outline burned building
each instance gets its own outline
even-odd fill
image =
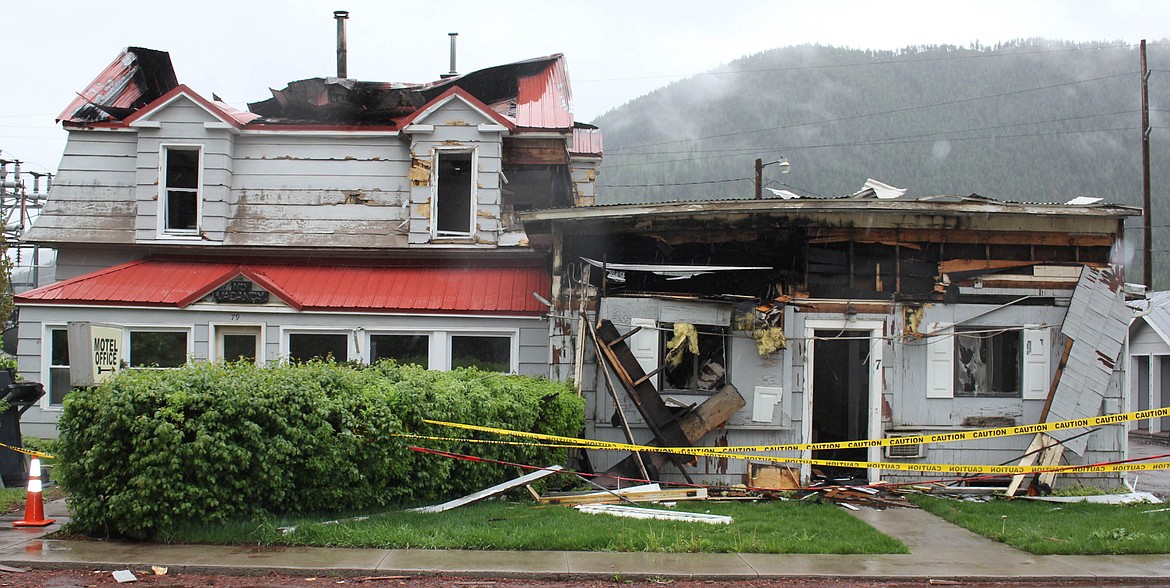
[[[1115,413],[1127,407],[1119,355],[1127,324],[1120,265],[1124,218],[1139,214],[1136,209],[1097,203],[1041,204],[998,201],[980,196],[882,197],[865,189],[848,197],[739,200],[593,206],[533,211],[520,215],[529,234],[549,233],[555,242],[553,276],[562,330],[589,333],[586,321],[614,330],[596,338],[627,349],[633,360],[594,358],[611,354],[587,336],[558,342],[585,355],[574,370],[587,398],[590,437],[625,442],[627,425],[638,442],[672,435],[684,445],[772,446],[949,433]],[[1024,435],[965,442],[765,453],[777,457],[914,464],[999,464],[1021,459],[1034,437]],[[1061,435],[1059,463],[1092,463],[1120,458],[1126,445],[1123,425]],[[665,477],[735,481],[748,469],[743,460],[685,456],[673,465],[658,457]],[[871,468],[833,473],[876,480],[920,479],[918,473]],[[673,412],[657,424],[645,405],[653,396],[632,391],[650,385]],[[592,458],[600,470],[612,469],[624,455],[600,452]],[[688,429],[684,416],[705,409],[704,426]],[[801,465],[806,481],[814,466]]]
[[[130,366],[175,367],[189,362],[244,359],[258,363],[318,358],[371,363],[385,357],[438,369],[472,366],[501,372],[547,375],[550,282],[542,236],[528,236],[517,217],[523,212],[589,203],[601,152],[600,130],[573,120],[570,82],[563,55],[553,55],[417,84],[358,81],[344,75],[299,80],[242,110],[180,84],[166,52],[132,47],[121,53],[58,117],[69,135],[56,183],[26,241],[57,249],[57,283],[20,294],[19,369],[26,378],[48,383],[43,404],[25,415],[26,432],[50,435],[70,385],[69,323],[115,325],[120,361]]]

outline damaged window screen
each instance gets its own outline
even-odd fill
[[[304,362],[316,359],[340,362],[348,361],[348,335],[339,333],[293,333],[288,336],[289,362]]]
[[[423,368],[428,368],[429,350],[429,336],[419,334],[396,334],[378,335],[370,335],[370,364],[387,359],[393,360],[399,365],[417,365]]]
[[[1021,393],[1021,331],[1017,329],[1006,329],[991,327],[955,328],[955,397],[1019,397]]]
[[[451,369],[474,367],[484,371],[507,373],[511,371],[511,338],[507,336],[453,335],[451,339]]]
[[[165,152],[165,231],[169,233],[186,234],[198,233],[199,195],[199,171],[200,150],[196,148],[166,147]]]
[[[436,235],[459,236],[468,236],[472,234],[473,194],[473,182],[475,175],[472,170],[473,158],[472,152],[454,151],[437,151],[436,156],[437,160],[435,218]]]
[[[188,333],[184,331],[131,331],[129,337],[129,364],[134,367],[178,368],[186,364],[188,352]]]
[[[661,355],[664,365],[661,374],[661,391],[713,392],[726,385],[728,362],[728,328],[705,325],[694,325],[687,323],[661,324]]]

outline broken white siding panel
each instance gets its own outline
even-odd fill
[[[1075,291],[1061,329],[1073,342],[1065,369],[1054,395],[1052,406],[1048,415],[1048,421],[1074,420],[1099,415],[1105,400],[1110,393],[1110,381],[1118,378],[1119,360],[1128,331],[1132,312],[1125,304],[1120,282],[1110,270],[1085,267]],[[1076,437],[1081,431],[1076,429],[1052,431],[1050,435],[1064,442],[1067,449],[1079,455],[1085,451],[1087,440],[1086,436]]]

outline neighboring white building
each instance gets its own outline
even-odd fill
[[[1145,410],[1170,406],[1170,291],[1151,292],[1148,300],[1143,302],[1129,330],[1129,345],[1128,349],[1131,410]],[[1131,430],[1152,434],[1165,434],[1170,432],[1170,417],[1136,422],[1132,424]]]

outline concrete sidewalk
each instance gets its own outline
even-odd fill
[[[176,572],[238,574],[287,573],[321,575],[444,575],[552,578],[587,577],[602,579],[650,577],[692,577],[716,580],[799,577],[895,579],[998,580],[1007,579],[1131,581],[1147,584],[1170,584],[1170,556],[1034,556],[986,539],[917,509],[874,510],[864,509],[854,514],[883,533],[900,539],[911,551],[906,555],[810,555],[467,551],[197,546],[44,539],[69,517],[60,501],[46,505],[47,516],[59,522],[44,529],[14,529],[11,516],[0,519],[0,563],[23,567],[115,570],[165,566]]]

